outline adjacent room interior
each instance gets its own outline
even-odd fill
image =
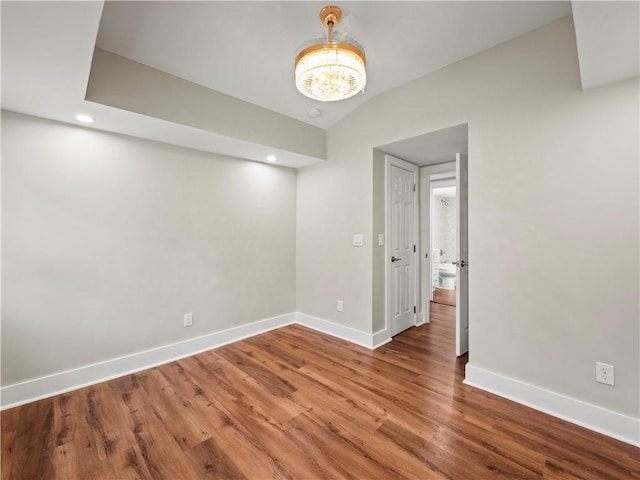
[[[315,2],[1,1],[1,175],[1,479],[168,478],[459,478],[640,478],[640,2],[536,1],[510,2],[342,2],[336,6]],[[317,58],[322,46],[344,46],[348,60],[321,81],[312,76],[328,57]]]

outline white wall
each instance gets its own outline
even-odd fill
[[[340,130],[328,130],[328,162],[298,170],[296,269],[297,300],[296,305],[298,311],[372,334],[372,146],[364,146],[350,138],[340,138]],[[353,234],[364,234],[364,243],[362,247],[352,247]],[[344,301],[344,312],[337,312],[336,304],[337,298]]]
[[[434,230],[433,234],[434,240],[433,247],[442,250],[443,252],[440,258],[440,263],[450,263],[456,260],[456,197],[444,197],[434,194]]]
[[[297,226],[297,309],[369,332],[372,327],[372,287],[383,270],[372,271],[373,163],[372,147],[469,122],[470,351],[471,365],[634,417],[639,418],[640,364],[638,138],[638,78],[582,93],[572,20],[568,17],[372,99],[328,131],[327,163],[299,170]],[[597,360],[616,365],[616,386],[612,388],[594,382]],[[351,233],[365,232],[365,248],[350,247]],[[345,299],[345,314],[335,313],[335,298]],[[551,269],[559,273],[550,278]]]
[[[324,159],[326,144],[324,130],[256,105],[188,81],[142,64],[100,49],[96,48],[92,61],[86,96],[89,101],[192,127],[243,141],[271,147],[288,152],[293,152],[317,159]]]
[[[386,187],[385,177],[386,167],[386,156],[381,150],[373,150],[373,192],[383,192],[379,195],[373,194],[372,240],[372,266],[374,271],[384,271],[385,268],[386,252],[385,246],[378,243],[378,237],[381,233],[384,239],[385,231],[385,221],[386,211],[384,191]],[[372,330],[374,333],[385,329],[386,316],[385,281],[384,276],[374,275],[372,289]]]
[[[105,133],[3,111],[2,122],[2,385],[10,384],[128,354],[295,311],[295,254],[296,170],[223,157],[149,141]],[[182,316],[193,311],[194,326],[183,328]]]

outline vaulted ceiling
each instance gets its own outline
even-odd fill
[[[294,59],[301,46],[310,39],[326,36],[326,29],[321,23],[318,15],[325,2],[106,2],[97,39],[98,47],[206,87],[241,99],[322,128],[329,127],[371,97],[572,13],[570,3],[564,2],[340,2],[345,16],[335,29],[362,43],[368,58],[368,81],[365,94],[346,101],[322,104],[299,94],[293,84]],[[310,108],[320,108],[323,114],[315,119],[307,115]]]
[[[91,127],[264,162],[269,154],[277,155],[279,164],[298,168],[325,159],[325,129],[333,126],[361,104],[382,93],[562,17],[573,13],[583,85],[587,88],[638,75],[638,2],[572,2],[505,2],[340,2],[344,15],[336,30],[357,40],[367,52],[368,83],[365,92],[343,102],[319,103],[297,93],[293,80],[293,60],[302,45],[326,34],[317,14],[326,2],[2,2],[2,108],[76,124],[75,113],[88,113],[97,120]],[[321,115],[315,119],[309,116],[310,109],[320,109]]]

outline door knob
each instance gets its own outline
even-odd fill
[[[396,262],[401,260],[403,259],[393,256],[392,255],[391,260],[392,262]]]
[[[468,266],[468,263],[463,260],[459,261],[455,261],[451,263],[454,265],[462,267]]]

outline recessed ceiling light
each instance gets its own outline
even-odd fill
[[[276,162],[276,160],[277,160],[275,155],[268,155],[267,157],[267,161],[270,162]]]
[[[76,117],[77,120],[86,123],[92,123],[94,122],[94,118],[88,115],[84,114],[77,114]]]

